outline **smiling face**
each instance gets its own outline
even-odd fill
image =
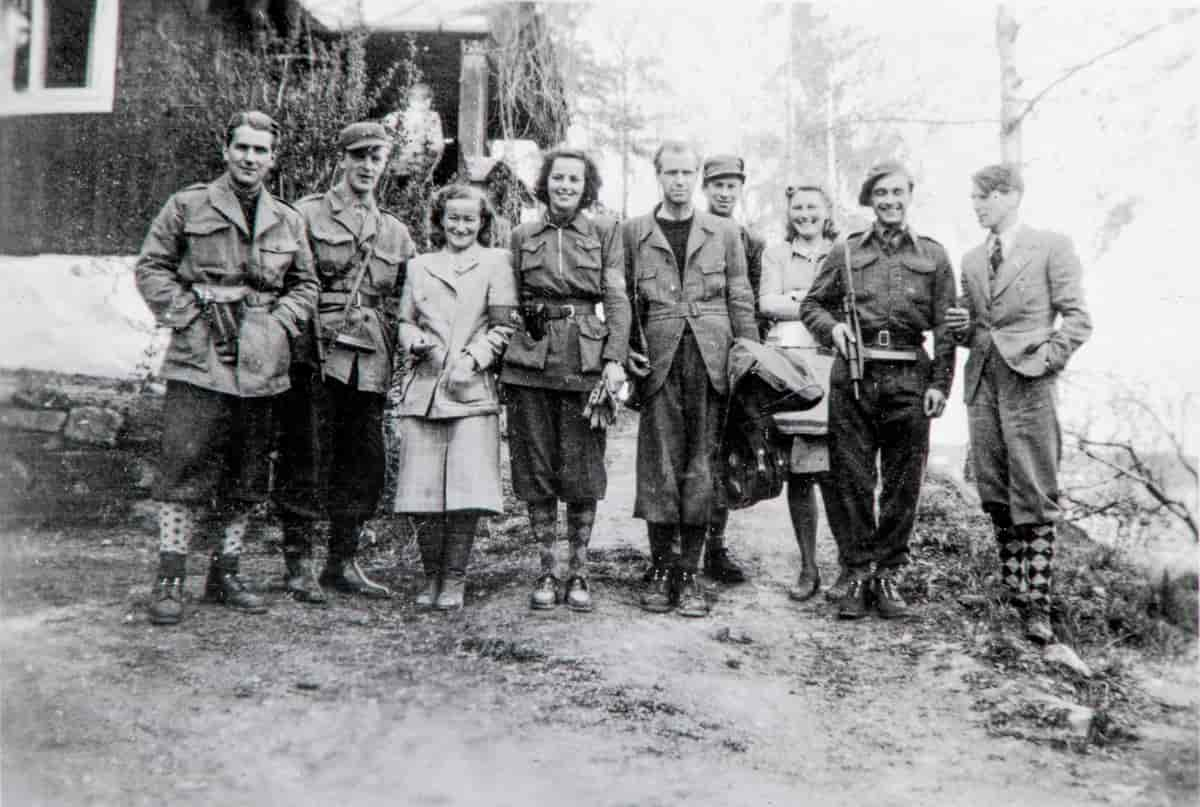
[[[971,197],[973,207],[980,225],[993,232],[1002,232],[1015,217],[1021,198],[1020,192],[1012,190],[993,190],[987,193],[978,185],[973,185]]]
[[[586,185],[586,167],[585,162],[576,158],[555,158],[547,176],[546,187],[551,213],[560,216],[573,214],[578,208]]]
[[[691,151],[664,151],[660,158],[659,168],[657,175],[664,201],[677,206],[687,205],[691,200],[695,187],[698,170],[698,157]]]
[[[902,173],[886,174],[877,180],[871,190],[871,204],[879,221],[886,226],[898,226],[904,223],[907,207],[911,199],[910,179]]]
[[[442,226],[445,234],[446,246],[451,252],[462,252],[475,244],[483,224],[482,203],[479,199],[452,199],[447,201],[442,219]]]
[[[260,185],[274,164],[274,137],[269,131],[261,130],[245,124],[235,129],[223,152],[224,159],[232,180],[241,187],[251,189]]]
[[[807,241],[814,240],[821,237],[829,212],[821,193],[814,190],[799,190],[794,192],[789,200],[788,213],[789,226],[796,236]]]
[[[713,178],[703,184],[702,190],[708,201],[709,209],[713,214],[724,217],[731,217],[740,199],[744,184],[741,178],[734,176],[726,176]]]
[[[359,196],[365,196],[373,192],[388,163],[389,149],[385,146],[365,146],[361,148],[344,151],[340,163],[346,183],[352,192]]]

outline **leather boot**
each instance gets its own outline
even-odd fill
[[[465,595],[465,575],[451,573],[443,578],[440,590],[436,598],[434,607],[438,610],[443,611],[457,610],[463,607]]]
[[[858,619],[866,616],[870,609],[870,596],[872,591],[871,578],[868,569],[846,570],[845,592],[838,601],[838,617],[842,619]]]
[[[425,610],[432,609],[435,605],[441,589],[441,580],[439,575],[435,574],[425,576],[423,588],[419,591],[414,599],[414,604],[418,609]]]
[[[561,597],[561,586],[558,578],[551,574],[543,574],[535,583],[534,587],[530,594],[529,603],[531,610],[552,610],[559,604]]]
[[[568,609],[578,612],[591,612],[593,605],[589,585],[586,578],[581,575],[574,575],[568,579],[566,586],[566,593],[564,597],[564,601]]]
[[[184,614],[183,597],[183,589],[186,578],[186,555],[174,552],[160,552],[159,566],[150,604],[148,608],[149,621],[153,624],[166,625],[176,624],[182,620]]]
[[[222,603],[228,607],[247,613],[265,613],[267,608],[263,598],[249,591],[239,575],[239,557],[235,555],[220,555],[214,553],[206,582],[205,593],[206,600]]]
[[[877,571],[873,583],[873,593],[875,605],[879,616],[888,619],[903,618],[909,616],[910,608],[899,592],[896,579],[896,573],[894,569],[882,569]]]
[[[312,558],[308,556],[285,552],[284,556],[286,569],[285,576],[285,589],[288,595],[297,601],[312,604],[325,604],[328,600],[318,582]]]
[[[678,604],[677,611],[681,616],[697,618],[708,616],[709,608],[706,598],[695,573],[681,570],[678,574]]]
[[[336,519],[331,524],[331,531],[329,553],[326,564],[318,580],[320,586],[331,588],[341,593],[377,598],[388,598],[392,595],[389,588],[370,579],[361,568],[356,559],[360,524],[352,520]]]
[[[724,536],[715,536],[709,536],[705,551],[703,568],[706,576],[718,582],[729,584],[735,584],[745,582],[747,577],[744,571],[733,559],[726,548]]]

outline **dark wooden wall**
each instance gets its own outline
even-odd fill
[[[201,36],[203,25],[224,25],[234,32],[244,28],[235,11],[214,2],[207,13],[194,16],[180,0],[123,0],[121,6],[115,98],[113,114],[38,115],[0,118],[0,254],[66,253],[71,254],[125,254],[136,252],[152,217],[171,192],[193,182],[208,178],[220,160],[215,146],[201,139],[171,102],[162,71],[161,57],[168,36],[178,42]]]

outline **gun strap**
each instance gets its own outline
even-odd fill
[[[355,255],[355,273],[351,288],[347,295],[343,316],[347,318],[355,303],[356,299],[367,269],[368,263],[366,255],[374,241],[373,237],[361,242]]]

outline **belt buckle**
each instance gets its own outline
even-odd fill
[[[688,316],[696,317],[700,315],[700,307],[698,302],[693,301],[688,303]]]
[[[575,308],[573,304],[566,304],[561,307],[561,310],[564,316],[568,318],[574,318],[576,313]]]
[[[886,328],[877,332],[876,339],[876,344],[882,348],[890,348],[892,344],[890,333]]]

